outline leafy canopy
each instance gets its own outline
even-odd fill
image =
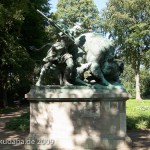
[[[121,54],[126,57],[126,60],[130,63],[131,63],[132,67],[135,70],[139,70],[140,63],[141,64],[145,64],[148,68],[150,65],[150,54],[150,42],[150,1],[148,0],[111,0],[107,3],[107,7],[106,9],[103,13],[103,26],[105,31],[110,33],[111,38],[115,40],[116,44],[120,46],[120,54]]]
[[[9,90],[13,91],[19,87],[21,91],[25,90],[25,86],[29,86],[33,79],[32,72],[33,74],[33,69],[35,65],[37,57],[35,53],[29,50],[29,46],[34,45],[39,45],[44,43],[46,38],[45,27],[45,20],[37,14],[36,9],[39,9],[44,12],[47,13],[49,10],[48,0],[42,0],[38,1],[30,0],[11,0],[7,1],[5,0],[1,0],[0,3],[0,71],[0,105],[2,105],[2,100],[6,98]],[[12,91],[11,94],[13,96],[16,94]]]
[[[95,26],[95,28],[99,27],[100,19],[99,13],[97,8],[93,0],[59,0],[57,6],[57,15],[59,19],[62,19],[64,23],[68,25],[69,24],[79,22],[81,22],[84,28],[89,29],[94,28]]]

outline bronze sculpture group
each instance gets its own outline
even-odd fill
[[[53,72],[58,71],[60,85],[84,85],[88,86],[98,84],[106,86],[112,85],[120,82],[119,77],[123,70],[123,62],[119,60],[115,59],[115,49],[111,41],[103,37],[99,34],[93,32],[81,33],[82,27],[78,24],[71,29],[63,30],[61,29],[58,35],[58,39],[52,46],[49,50],[46,57],[43,60],[45,63],[41,69],[40,76],[36,84],[38,86],[42,85],[43,75],[49,70]],[[59,26],[50,20],[53,25],[60,28]]]

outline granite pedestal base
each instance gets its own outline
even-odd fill
[[[126,120],[125,103],[128,98],[128,95],[124,89],[120,88],[111,88],[113,89],[101,88],[97,89],[84,87],[73,87],[48,86],[44,87],[32,87],[30,91],[25,97],[30,101],[30,135],[25,139],[29,141],[25,148],[31,150],[35,149],[42,150],[87,150],[129,150],[128,142],[130,141],[129,137],[126,134]]]

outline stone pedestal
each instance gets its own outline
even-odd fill
[[[52,150],[112,150],[129,150],[128,143],[129,139],[126,134],[126,118],[125,103],[128,98],[128,95],[125,90],[119,87],[113,88],[92,88],[76,86],[63,87],[57,86],[46,86],[42,87],[32,87],[30,91],[25,97],[30,101],[30,134],[26,139],[28,142],[25,147],[25,149]]]

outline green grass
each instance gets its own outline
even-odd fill
[[[11,121],[7,122],[6,121],[5,128],[12,130],[21,131],[25,132],[23,131],[29,131],[30,118],[29,120],[30,117],[29,112],[27,113],[25,113],[19,117],[11,119],[9,120]]]
[[[143,100],[139,101],[131,99],[127,101],[126,104],[127,121],[127,129],[149,129],[150,127],[150,100]]]

